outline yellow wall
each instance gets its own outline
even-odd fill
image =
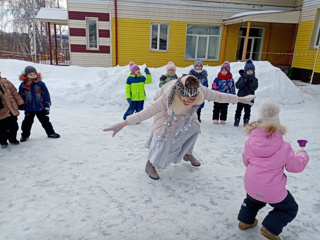
[[[266,51],[271,52],[284,53],[289,52],[292,47],[292,43],[292,39],[294,36],[295,29],[295,25],[291,24],[273,24],[271,28],[271,34],[268,49],[266,47],[267,42],[266,38],[268,29],[266,24],[259,24],[255,23],[251,25],[252,28],[256,27],[260,27],[264,28],[265,34],[264,33],[263,46],[261,51],[266,52]],[[230,61],[236,61],[236,56],[238,44],[239,35],[239,31],[240,25],[238,24],[232,24],[234,25],[229,25],[228,29],[228,33],[226,41],[226,47],[225,60]],[[266,60],[272,62],[278,58],[285,55],[268,54]],[[261,53],[261,60],[263,60],[263,56]],[[243,27],[246,27],[246,25],[242,24]]]
[[[313,68],[314,63],[315,59],[316,49],[309,49],[310,40],[314,21],[303,21],[305,22],[300,22],[297,39],[295,47],[295,53],[292,66],[296,68],[299,68],[312,70]],[[317,65],[315,70],[316,72],[320,72],[320,63],[320,58],[318,57]],[[308,55],[299,55],[301,54],[310,54]]]
[[[229,25],[228,28],[228,32],[226,42],[226,48],[225,57],[225,61],[233,62],[236,61],[236,55],[238,42],[239,36],[239,29],[240,25],[239,24],[235,24],[233,25]]]
[[[275,53],[286,53],[293,49],[294,45],[295,33],[295,29],[296,29],[294,24],[273,24],[271,29],[271,33],[269,47],[268,52]],[[270,54],[269,53],[266,60],[272,63],[273,64],[277,64],[281,65],[286,63],[291,64],[290,58],[292,58],[288,55]]]
[[[193,64],[194,60],[184,60],[185,56],[186,34],[187,24],[192,23],[190,22],[149,20],[141,19],[134,19],[118,18],[118,65],[123,66],[128,65],[130,61],[134,61],[136,64],[141,65],[145,63],[150,67],[160,67],[166,65],[169,61],[173,61],[177,67],[185,67]],[[169,41],[168,52],[156,52],[150,51],[150,22],[162,22],[169,23]],[[113,66],[115,66],[116,59],[115,42],[115,19],[112,17],[112,48]],[[221,64],[222,57],[220,56],[220,61],[203,61],[204,65],[216,66]],[[222,41],[219,47],[222,49],[225,43]],[[199,24],[203,25],[203,23],[193,23],[195,24]],[[220,49],[220,55],[222,52]],[[221,34],[221,39],[223,35]]]

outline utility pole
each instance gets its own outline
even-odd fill
[[[34,0],[32,0],[32,9],[33,25],[33,46],[34,50],[33,48],[34,52],[33,50],[34,56],[34,61],[37,62],[37,57],[36,42],[35,24],[35,12],[34,14],[35,7]]]

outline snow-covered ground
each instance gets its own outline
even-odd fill
[[[233,127],[233,119],[236,105],[230,104],[227,125],[212,125],[212,102],[207,102],[202,112],[201,134],[196,143],[194,154],[202,163],[201,168],[196,168],[183,161],[160,172],[160,180],[156,181],[149,178],[144,171],[147,154],[147,150],[144,146],[152,124],[152,118],[138,125],[125,127],[115,138],[101,130],[107,126],[121,120],[128,105],[124,94],[125,83],[129,70],[128,66],[123,67],[103,68],[62,67],[32,64],[41,72],[51,95],[52,103],[50,118],[56,132],[62,135],[60,139],[49,139],[36,118],[28,141],[17,146],[10,146],[6,149],[0,149],[0,239],[18,240],[33,239],[80,239],[145,240],[149,239],[166,240],[207,240],[265,239],[259,232],[263,218],[271,208],[267,207],[258,214],[259,225],[253,229],[242,231],[238,229],[237,215],[245,194],[243,186],[244,167],[241,156],[247,136],[243,132],[242,124],[239,128]],[[256,75],[259,80],[256,103],[252,108],[252,120],[256,119],[258,103],[265,98],[271,98],[280,102],[282,108],[280,114],[281,121],[289,130],[284,139],[293,145],[293,149],[299,150],[296,140],[302,138],[309,140],[306,148],[310,157],[310,161],[304,172],[298,174],[288,173],[288,187],[299,205],[299,212],[295,220],[286,227],[281,235],[283,239],[292,240],[319,239],[320,211],[320,187],[319,183],[320,151],[318,144],[320,140],[319,124],[320,114],[320,85],[309,85],[296,80],[294,85],[279,69],[266,62],[255,62]],[[0,69],[2,77],[7,77],[17,88],[19,84],[18,76],[29,63],[15,60],[0,60]],[[158,87],[160,75],[165,73],[165,66],[160,68],[150,68],[153,78],[152,84],[146,86],[147,98],[145,105],[150,103]],[[211,85],[220,68],[205,66],[209,75],[209,84]],[[231,69],[235,80],[239,78],[238,70],[244,67],[243,63],[231,63]],[[187,73],[191,67],[177,69],[177,74]],[[24,115],[22,111],[19,120],[20,126]]]

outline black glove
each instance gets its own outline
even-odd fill
[[[25,104],[22,104],[18,106],[18,109],[21,110],[25,110]]]
[[[160,81],[162,81],[166,80],[167,77],[164,75],[163,74],[160,78]]]
[[[44,109],[46,115],[49,115],[50,113],[50,107],[45,107],[45,111]]]

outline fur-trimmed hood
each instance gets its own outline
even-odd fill
[[[283,135],[286,131],[284,127],[280,125],[269,123],[262,123],[256,122],[246,126],[245,129],[249,135],[249,138],[246,143],[246,148],[250,149],[255,156],[265,158],[263,157],[268,157],[272,156],[282,147],[283,143]]]
[[[285,135],[287,131],[285,127],[279,124],[269,123],[254,122],[245,126],[245,133],[249,135],[251,131],[257,128],[259,128],[263,129],[266,133],[267,136],[271,136],[275,134],[277,132],[281,132],[282,135]]]
[[[24,72],[20,74],[19,79],[21,81],[25,81],[29,79],[26,77]],[[42,81],[42,78],[41,73],[37,73],[37,78],[36,82]]]

